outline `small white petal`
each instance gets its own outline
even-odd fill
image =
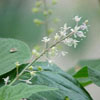
[[[59,40],[60,38],[60,37],[57,32],[56,35],[54,37],[55,40]]]
[[[52,60],[48,60],[48,61],[51,65],[52,61]]]
[[[76,15],[73,19],[77,22],[79,22],[81,19],[81,17],[77,16]]]
[[[9,76],[5,77],[7,78],[3,78],[3,79],[5,83],[5,85],[7,85],[9,81]]]
[[[60,33],[61,36],[66,36],[66,32],[61,30]]]
[[[63,41],[64,43],[65,44],[69,46],[72,46],[73,44],[73,39],[72,38],[68,38]]]
[[[80,29],[84,30],[88,30],[88,28],[86,24],[84,22],[80,27]]]
[[[43,37],[42,43],[43,42],[45,42],[46,43],[50,41],[51,39],[47,37]]]
[[[64,56],[69,53],[65,51],[63,51],[62,50],[61,55]]]
[[[75,26],[74,29],[71,29],[72,32],[76,33],[80,28],[81,27]]]
[[[25,80],[25,81],[27,84],[31,84],[33,83],[29,80]]]
[[[75,49],[77,45],[79,41],[80,43],[80,41],[74,39],[73,42],[74,47]]]
[[[78,37],[83,38],[81,37],[86,37],[82,31],[78,31],[76,34]]]

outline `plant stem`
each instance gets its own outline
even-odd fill
[[[9,85],[11,85],[15,83],[20,76],[24,73],[26,69],[32,65],[34,63],[45,54],[53,47],[54,47],[67,38],[68,38],[74,34],[74,32],[69,33],[68,35],[65,35],[67,36],[63,38],[58,41],[49,47],[44,50],[40,55],[40,56],[37,57],[24,68],[19,74]]]
[[[47,37],[49,37],[48,30],[48,16],[46,14],[45,19],[45,25],[44,23],[45,27],[45,32]],[[44,6],[44,11],[48,11],[47,3],[46,0],[43,0]],[[47,49],[49,45],[50,44],[46,43],[46,47],[45,48]],[[48,52],[47,51],[46,56],[48,59],[49,57]]]
[[[48,35],[48,16],[45,16],[45,30],[47,37]],[[44,11],[48,11],[47,4],[46,0],[43,0],[44,6]]]

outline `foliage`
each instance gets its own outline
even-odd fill
[[[50,64],[46,62],[38,62],[32,65],[33,66],[34,66],[32,70],[37,71],[36,73],[37,74],[33,76],[32,81],[31,79],[32,84],[31,84],[26,81],[22,81],[30,79],[30,74],[26,73],[23,74],[20,78],[20,79],[15,82],[13,86],[11,85],[4,86],[4,84],[0,89],[0,98],[1,96],[0,100],[7,100],[8,97],[9,99],[10,100],[19,100],[21,98],[29,98],[31,100],[35,99],[46,100],[44,99],[53,100],[63,100],[67,97],[72,100],[77,100],[79,98],[80,98],[79,100],[92,100],[92,99],[85,89],[72,77],[70,75],[63,71],[54,64]],[[12,72],[5,72],[5,75],[1,75],[2,80],[4,77],[5,76],[10,75],[8,76],[13,76],[15,74],[16,70],[9,70]],[[13,42],[10,43],[10,45],[14,43],[15,43],[16,40],[13,39]],[[10,77],[10,80],[13,80],[14,78],[15,77]],[[38,71],[39,68],[37,67],[41,66],[41,70]],[[22,70],[18,71],[20,72],[22,71],[24,67],[21,67]],[[9,39],[7,39],[5,40],[9,42]],[[7,51],[5,51],[5,53],[10,53]],[[24,51],[23,50],[22,48],[20,52]],[[14,60],[15,58],[16,54],[13,58]],[[23,83],[21,82],[25,82],[28,84]],[[53,90],[52,92],[48,90]],[[45,85],[46,86],[41,86],[41,85]],[[17,92],[20,91],[21,91],[21,93]],[[44,92],[44,91],[48,91],[49,92]],[[41,93],[36,93],[39,92]],[[21,47],[23,47],[22,45]],[[30,55],[30,52],[29,53]],[[28,85],[29,84],[31,85]],[[52,88],[53,87],[55,88]],[[56,90],[57,89],[59,90]]]
[[[99,59],[95,60],[97,59],[93,60],[92,59],[90,60],[85,60],[79,61],[77,65],[76,66],[78,67],[71,68],[68,72],[68,73],[72,74],[75,78],[79,80],[80,83],[84,86],[92,83],[92,82],[99,86],[100,86],[100,60]],[[79,69],[77,72],[76,69],[79,68]],[[84,66],[86,67],[83,67]]]
[[[27,98],[33,94],[36,93],[43,91],[41,92],[45,91],[49,91],[56,90],[56,88],[50,88],[46,86],[40,85],[35,85],[31,86],[33,85],[28,85],[24,83],[20,83],[20,84],[13,86],[4,86],[0,88],[0,100],[19,100],[23,98]]]
[[[7,38],[9,39],[1,38],[0,39],[0,75],[4,74],[12,70],[16,67],[15,63],[18,62],[21,64],[23,64],[27,63],[29,59],[31,56],[30,50],[28,46],[23,42],[18,40]]]
[[[39,100],[93,100],[90,95],[85,89],[84,86],[94,83],[99,86],[100,86],[100,71],[99,60],[80,61],[76,66],[71,69],[67,73],[63,71],[56,65],[55,65],[51,59],[51,57],[57,56],[61,55],[64,56],[69,52],[63,51],[60,50],[57,45],[59,45],[63,44],[69,47],[74,46],[75,49],[77,45],[83,38],[87,37],[86,36],[86,32],[88,31],[88,19],[81,23],[82,17],[76,16],[73,19],[75,23],[75,27],[69,27],[66,22],[63,27],[61,27],[59,32],[57,32],[51,39],[51,34],[55,30],[51,27],[49,27],[49,22],[57,23],[60,19],[56,18],[49,21],[49,16],[53,13],[51,8],[47,7],[49,6],[46,1],[47,0],[40,1],[42,0],[39,0],[35,2],[35,6],[32,10],[33,14],[37,14],[41,13],[43,15],[43,19],[35,18],[33,21],[37,26],[44,25],[45,29],[44,29],[46,36],[41,40],[44,44],[44,48],[41,52],[40,47],[36,49],[34,48],[31,53],[31,51],[29,47],[23,42],[18,40],[7,38],[9,39],[0,38],[0,53],[1,51],[0,58],[0,88],[0,100],[17,100],[24,99],[34,100],[32,99]],[[43,61],[39,62],[38,60],[45,55],[46,56],[46,60],[44,63]],[[49,3],[53,6],[58,3],[57,2],[56,0],[53,0]]]

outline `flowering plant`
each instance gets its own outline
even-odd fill
[[[1,38],[0,41],[0,45],[4,44],[0,48],[1,55],[0,56],[3,56],[0,62],[0,100],[93,100],[89,93],[84,89],[84,86],[88,85],[93,82],[99,85],[98,76],[96,73],[100,73],[98,71],[90,67],[86,66],[87,64],[88,66],[87,61],[82,61],[77,64],[79,66],[69,69],[67,73],[63,71],[55,64],[54,65],[53,57],[59,57],[64,56],[68,54],[68,52],[58,47],[65,45],[69,47],[73,46],[75,48],[77,47],[78,43],[86,37],[86,33],[88,30],[88,20],[81,22],[82,18],[83,17],[76,16],[72,19],[75,23],[75,27],[68,26],[67,22],[60,28],[58,32],[55,32],[55,33],[51,35],[51,33],[53,33],[53,28],[49,28],[48,17],[52,14],[52,10],[48,9],[47,5],[46,0],[40,1],[42,0],[38,0],[35,4],[36,7],[31,10],[35,13],[43,12],[44,17],[45,15],[45,20],[43,21],[39,19],[34,19],[34,23],[39,26],[40,25],[45,25],[45,35],[41,41],[44,45],[44,46],[43,50],[34,48],[31,51],[33,52],[30,52],[30,48],[24,43],[21,41],[13,39],[5,39]],[[56,0],[52,0],[52,4],[54,5],[58,2]],[[42,57],[46,57],[43,59],[46,61],[39,61],[40,57],[41,59]],[[59,20],[57,17],[54,21],[57,23]],[[42,10],[41,8],[42,4],[44,9]],[[92,76],[94,72],[95,76]],[[85,77],[85,79],[81,78]],[[83,63],[85,62],[86,64]]]

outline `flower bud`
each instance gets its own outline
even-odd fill
[[[54,29],[53,28],[49,28],[48,31],[48,35],[50,35],[53,31],[54,33]]]
[[[49,16],[50,15],[52,14],[52,10],[50,8],[48,11]]]
[[[38,53],[36,49],[33,49],[32,51],[32,55],[35,55],[37,57],[40,55],[39,52]]]
[[[32,70],[33,70],[33,66],[31,66],[27,69]]]
[[[33,7],[32,12],[37,13],[41,10],[38,8],[34,8]]]
[[[43,14],[44,16],[48,16],[48,11],[44,11]]]
[[[54,23],[56,23],[60,22],[60,19],[59,18],[55,18],[54,21]]]
[[[70,100],[66,95],[65,100]]]
[[[42,21],[38,19],[34,19],[33,21],[36,25],[40,25],[43,24],[43,21]]]
[[[44,69],[40,66],[38,66],[38,70],[41,71]]]
[[[35,5],[38,7],[40,7],[42,3],[41,1],[37,1]]]
[[[60,39],[60,37],[57,32],[55,36],[54,37],[54,38],[56,41]]]
[[[88,24],[88,20],[85,20],[85,24]]]
[[[35,76],[36,75],[36,71],[31,71],[30,74],[31,76]]]
[[[17,62],[15,63],[16,67],[19,67],[20,66],[19,62]]]
[[[52,0],[52,4],[54,5],[57,4],[57,0]]]

